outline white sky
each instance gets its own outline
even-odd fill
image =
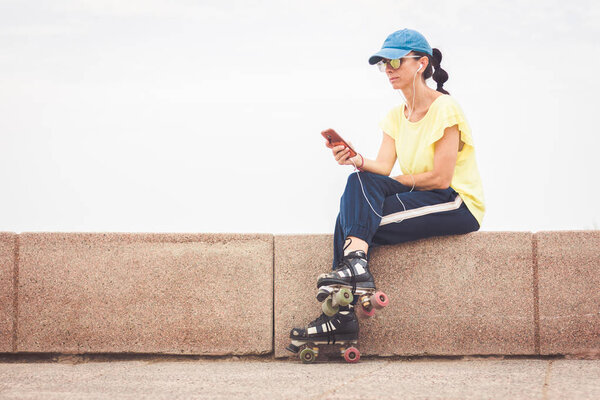
[[[594,1],[370,1],[346,0],[262,1],[72,0],[36,1],[0,0],[0,176],[3,191],[0,201],[0,231],[220,232],[331,233],[350,167],[339,167],[323,144],[319,131],[333,127],[369,158],[375,158],[382,136],[377,122],[403,99],[368,61],[390,32],[404,28],[418,29],[443,55],[442,67],[450,74],[445,86],[461,105],[472,127],[487,209],[482,230],[529,231],[600,228],[599,135],[597,124],[599,81],[594,78],[600,64],[600,6]]]

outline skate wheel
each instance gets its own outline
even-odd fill
[[[385,307],[389,304],[389,299],[387,295],[385,293],[378,291],[372,296],[371,296],[370,300],[374,307],[378,309],[381,309]]]
[[[369,310],[365,308],[361,305],[357,305],[356,309],[356,313],[357,317],[362,318],[368,318],[373,316],[375,312],[375,309],[373,308]]]
[[[344,359],[349,363],[355,363],[359,361],[360,357],[360,353],[358,349],[354,347],[349,347],[344,353]]]
[[[334,307],[332,303],[332,298],[328,298],[325,302],[322,303],[322,310],[327,316],[331,317],[335,315],[339,310],[339,307]]]
[[[312,349],[308,348],[306,348],[301,351],[299,356],[302,362],[308,364],[308,363],[312,363],[315,361],[316,357],[315,353]]]
[[[335,294],[337,303],[342,306],[346,306],[350,304],[353,300],[353,296],[351,290],[350,290],[346,288],[342,288]]]

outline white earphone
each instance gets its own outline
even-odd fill
[[[421,70],[423,66],[423,64],[420,64],[420,65],[417,71]]]

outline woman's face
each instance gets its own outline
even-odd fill
[[[419,67],[420,62],[418,58],[402,58],[400,66],[396,69],[393,69],[390,64],[386,64],[386,68],[385,72],[394,89],[402,89],[412,84],[415,73]],[[422,68],[417,73],[417,78],[420,78],[420,74],[425,70],[426,64],[424,63]],[[411,52],[404,57],[414,56],[415,55]],[[385,62],[390,60],[384,59]]]

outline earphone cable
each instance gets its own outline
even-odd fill
[[[364,186],[362,182],[362,180],[360,176],[360,172],[357,167],[356,164],[352,158],[350,158],[350,161],[354,164],[355,168],[354,174],[355,173],[356,173],[360,184],[363,195],[365,199],[369,205],[374,214],[383,219],[384,217],[378,214],[373,207],[365,193]],[[407,211],[405,206],[401,199],[400,198],[398,193],[396,193],[396,196],[399,201],[402,205],[404,209],[404,212]],[[403,221],[405,219],[402,219],[398,221],[393,221],[393,223],[399,223]],[[409,193],[413,191],[412,187]]]
[[[375,210],[366,195],[362,181],[360,177],[360,171],[352,158],[349,160],[354,164],[355,170],[354,172],[357,174],[363,195],[365,199],[369,205],[374,214],[383,219],[383,216],[379,215]],[[411,108],[410,106],[409,114],[407,119],[410,121],[410,117],[411,117],[414,106],[416,92],[415,91],[415,81],[418,70],[416,70],[413,79],[413,100]],[[399,193],[396,193],[396,197],[403,206],[405,212],[407,211],[405,206],[399,196]],[[405,169],[402,164],[399,157],[397,157],[399,163],[402,169]],[[409,193],[413,191],[414,187],[414,176],[413,179],[413,186],[409,192]],[[401,223],[404,219],[398,221],[394,221],[394,223]],[[407,105],[409,105],[405,98],[401,95]],[[400,90],[397,91],[400,92]]]

